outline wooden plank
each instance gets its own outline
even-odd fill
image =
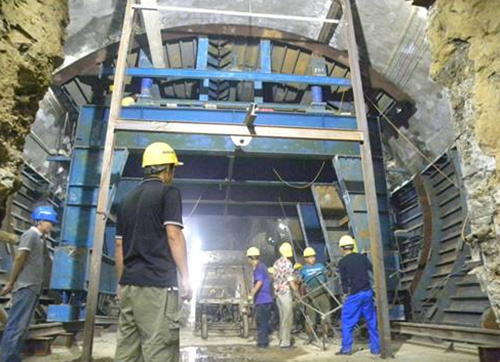
[[[344,0],[345,6],[345,17],[347,24],[347,39],[348,51],[357,122],[358,129],[362,131],[364,135],[364,143],[360,145],[363,176],[369,223],[370,245],[371,254],[373,265],[378,323],[382,358],[392,357],[393,355],[390,341],[391,339],[389,319],[389,310],[387,298],[387,291],[384,261],[379,213],[372,156],[367,119],[367,113],[363,90],[356,37],[354,20],[351,2],[356,0]]]
[[[329,44],[334,34],[337,27],[338,27],[338,23],[323,23],[322,27],[318,36],[317,41],[325,44]],[[332,0],[330,7],[327,14],[327,19],[333,19],[340,20],[343,14],[342,6],[338,0]]]
[[[201,123],[189,122],[144,121],[140,120],[118,120],[114,128],[117,131],[155,132],[186,134],[211,135],[246,137],[280,138],[289,139],[319,140],[332,141],[363,142],[364,137],[361,131],[355,130],[332,129],[289,127],[263,126],[246,127],[246,125]]]
[[[153,65],[156,68],[166,68],[166,63],[165,50],[163,46],[161,32],[161,27],[160,22],[159,11],[155,10],[151,10],[143,9],[142,14],[150,51]],[[140,0],[142,5],[157,6],[157,0]]]
[[[97,206],[93,249],[90,264],[90,280],[86,305],[86,314],[83,345],[81,361],[88,362],[92,362],[92,355],[95,317],[96,313],[99,291],[102,257],[103,251],[104,235],[107,217],[106,213],[107,209],[110,184],[111,172],[113,161],[114,138],[115,136],[114,127],[121,110],[121,100],[123,96],[127,56],[131,43],[135,13],[132,7],[134,0],[127,0],[123,26],[118,54],[115,77],[114,78],[114,90],[111,101],[109,118],[104,149],[99,193]]]

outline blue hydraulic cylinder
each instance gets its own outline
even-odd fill
[[[323,102],[322,87],[320,86],[312,86],[311,89],[312,102],[315,103],[321,103]]]
[[[141,90],[140,97],[141,99],[150,100],[152,97],[152,92],[151,92],[153,84],[153,79],[149,78],[143,78],[141,81]]]

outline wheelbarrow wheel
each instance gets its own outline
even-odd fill
[[[245,312],[242,316],[241,323],[241,337],[245,339],[249,337],[249,318],[247,314]]]
[[[206,313],[203,313],[201,316],[201,336],[204,340],[208,338],[208,318]]]

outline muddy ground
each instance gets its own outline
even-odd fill
[[[331,340],[326,352],[321,350],[316,346],[305,345],[303,337],[296,337],[296,347],[291,349],[280,349],[277,345],[277,338],[273,335],[270,348],[266,350],[256,349],[255,340],[251,338],[247,340],[230,336],[211,336],[206,342],[198,336],[193,335],[192,331],[184,330],[181,336],[182,362],[228,362],[232,361],[245,362],[263,362],[286,361],[309,362],[332,362],[351,361],[366,362],[380,360],[375,356],[371,355],[364,344],[358,344],[356,348],[365,348],[351,356],[335,356],[335,352],[339,350],[339,340]],[[477,361],[478,357],[474,355],[451,352],[446,352],[442,349],[432,348],[407,343],[395,342],[396,357],[393,361],[418,362],[424,361],[441,362],[467,362]],[[95,339],[94,352],[95,362],[112,362],[116,343],[116,335],[112,333],[105,333]],[[25,362],[67,362],[75,360],[80,354],[81,346],[77,346],[70,349],[63,347],[53,347],[52,356],[40,357],[28,357]]]

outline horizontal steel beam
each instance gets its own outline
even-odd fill
[[[182,203],[187,205],[188,204],[213,205],[225,205],[232,206],[230,205],[247,206],[286,206],[295,207],[298,202],[294,201],[283,201],[279,202],[278,200],[274,201],[249,201],[245,200],[240,201],[236,200],[221,200],[199,199],[201,200],[193,199],[183,199]]]
[[[145,68],[127,68],[127,76],[146,78],[179,78],[202,79],[259,82],[284,83],[310,84],[313,85],[338,86],[348,87],[352,85],[350,79],[324,76],[295,75],[280,73],[265,73],[249,71],[226,71],[212,70],[190,69],[167,69]],[[103,69],[102,75],[110,75],[114,74],[114,69]]]
[[[201,108],[223,110],[241,110],[246,111],[254,102],[236,101],[216,101],[212,100],[208,101],[204,101],[188,99],[183,99],[163,98],[161,99],[152,99],[148,101],[148,107],[151,106],[159,108],[163,107],[176,108]],[[260,109],[265,109],[268,113],[269,110],[277,112],[283,111],[286,112],[309,112],[309,114],[314,114],[310,111],[318,112],[318,110],[314,108],[309,104],[285,103],[259,102],[257,112]],[[339,112],[330,108],[321,111],[321,114],[331,116],[338,116]],[[349,113],[346,110],[345,113]]]
[[[339,23],[338,19],[319,18],[302,16],[278,14],[273,14],[253,12],[249,12],[233,11],[217,9],[210,9],[194,7],[164,6],[138,5],[134,5],[133,9],[150,10],[161,10],[174,12],[191,13],[205,14],[218,15],[233,16],[253,18],[262,18],[278,20],[282,20],[324,23]]]
[[[422,337],[428,337],[437,338],[449,341],[461,342],[481,345],[500,346],[500,331],[487,329],[452,325],[425,324],[421,323],[395,322],[391,322],[391,330],[393,333],[397,333]]]
[[[204,109],[189,107],[177,107],[173,108],[165,107],[155,107],[135,105],[135,106],[122,108],[120,118],[134,120],[162,121],[171,120],[186,122],[203,123],[220,123],[224,124],[228,123],[240,125],[244,123],[247,110],[223,109]],[[345,116],[336,115],[331,112],[322,113],[312,112],[276,112],[265,109],[257,109],[256,114],[257,118],[253,124],[257,126],[280,126],[295,127],[318,128],[332,128],[356,130],[356,118],[352,116]],[[89,106],[81,108],[89,112],[86,116],[91,116],[96,115],[101,109],[105,112],[98,117],[105,117],[107,113],[107,108]]]
[[[257,126],[250,128],[243,125],[227,124],[217,124],[188,122],[166,121],[153,121],[125,120],[121,119],[116,122],[115,131],[124,131],[165,133],[188,134],[251,137],[275,138],[284,139],[298,139],[313,140],[336,141],[358,142],[362,143],[364,141],[362,132],[355,130],[328,129],[293,127]]]

